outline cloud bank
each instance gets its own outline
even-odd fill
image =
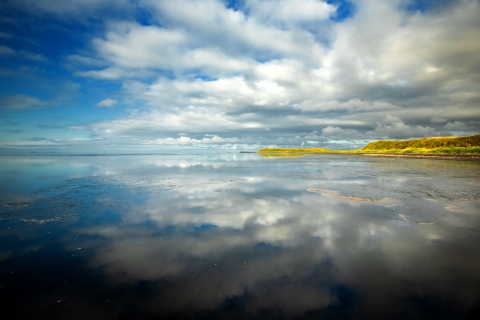
[[[71,72],[71,78],[83,83],[96,83],[99,88],[113,84],[119,86],[115,92],[108,92],[89,106],[122,108],[123,113],[97,119],[87,119],[82,124],[84,135],[100,143],[195,146],[204,145],[296,146],[307,143],[319,146],[354,147],[375,139],[404,139],[436,135],[471,134],[479,132],[480,72],[480,3],[473,0],[445,1],[423,5],[416,1],[398,0],[379,1],[367,0],[325,2],[316,0],[283,0],[228,2],[217,0],[191,1],[123,1],[113,10],[110,1],[69,1],[66,5],[56,6],[45,0],[38,2],[28,10],[13,2],[6,3],[11,12],[19,12],[58,23],[82,9],[86,17],[105,17],[100,27],[85,33],[83,46],[73,47],[63,58],[63,66]],[[2,110],[40,108],[41,99],[21,95],[8,107],[2,102]],[[11,59],[19,50],[1,44],[0,54]],[[91,29],[87,18],[77,17],[75,22]],[[33,57],[44,57],[41,52],[30,52]],[[340,11],[348,4],[349,12]]]

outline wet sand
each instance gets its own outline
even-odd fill
[[[480,161],[480,154],[396,154],[374,153],[359,153],[359,155],[369,156],[386,157],[390,157],[413,158],[425,158],[432,159],[447,160]]]

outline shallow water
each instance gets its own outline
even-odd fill
[[[313,155],[291,158],[268,158],[253,154],[212,154],[189,155],[85,156],[45,155],[0,157],[0,299],[2,313],[10,318],[43,317],[74,319],[165,318],[357,319],[368,318],[409,319],[448,319],[477,318],[480,313],[480,162],[415,159],[376,158],[351,155]]]

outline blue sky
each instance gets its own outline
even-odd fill
[[[1,149],[77,151],[160,150],[179,148],[255,149],[266,146],[311,146],[335,148],[355,148],[376,139],[404,139],[428,136],[474,134],[480,129],[480,37],[480,5],[478,1],[388,0],[328,0],[251,0],[233,1],[211,0],[198,1],[110,0],[5,0],[0,3],[0,143]]]

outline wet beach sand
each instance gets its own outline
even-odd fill
[[[379,154],[371,153],[360,154],[366,156],[389,157],[405,158],[430,159],[450,160],[469,161],[480,161],[480,154],[450,154],[446,153],[442,154],[443,153],[435,154],[393,154],[377,153]]]

